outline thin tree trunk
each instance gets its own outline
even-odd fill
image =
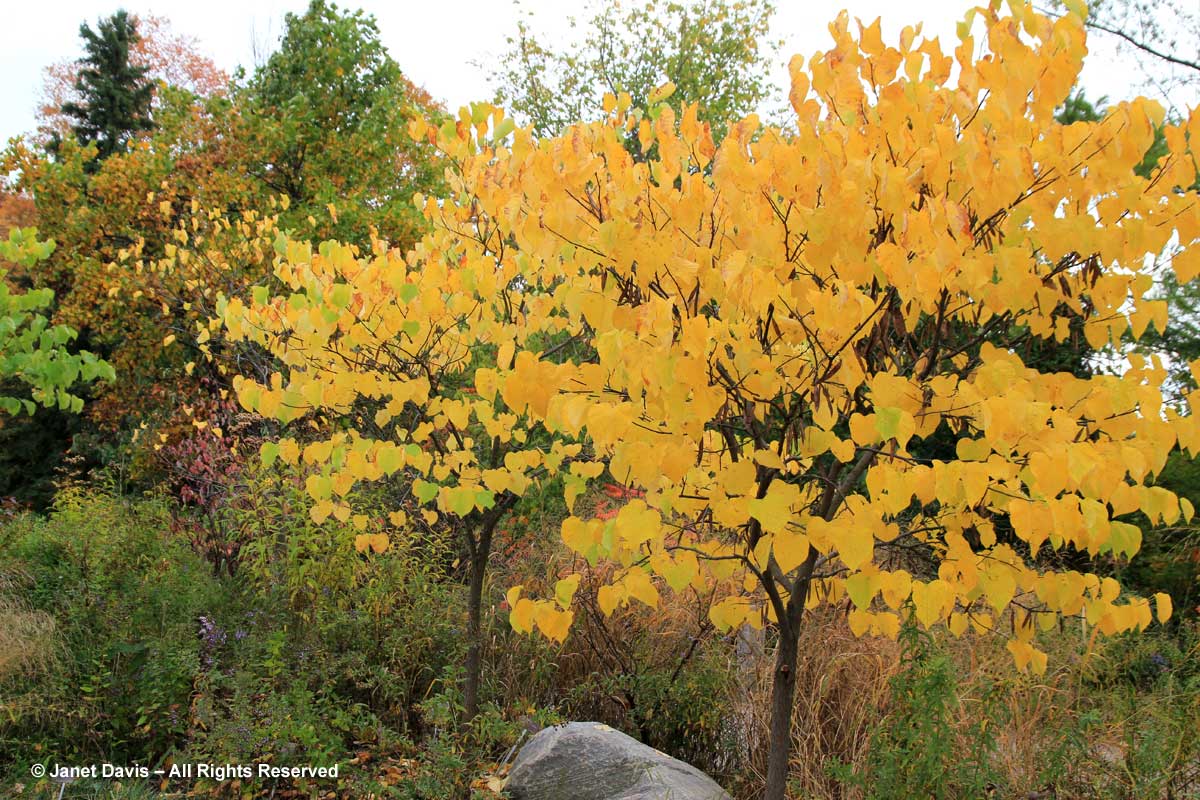
[[[468,597],[468,622],[467,627],[468,647],[465,664],[464,711],[464,724],[473,720],[478,712],[482,662],[482,628],[481,623],[483,586],[489,554],[481,544],[471,560],[471,568]]]
[[[791,724],[794,705],[798,651],[799,624],[803,609],[803,600],[797,608],[793,602],[788,602],[786,619],[780,622],[779,633],[772,687],[769,738],[768,770],[764,800],[785,800],[791,747]]]
[[[478,538],[470,537],[467,541],[470,563],[470,571],[468,591],[468,622],[467,627],[468,647],[465,664],[463,728],[478,715],[482,665],[482,600],[483,588],[495,528],[501,518],[515,501],[515,496],[507,495],[484,519],[478,533]]]
[[[778,619],[779,637],[772,688],[768,771],[764,800],[786,800],[787,783],[791,746],[791,723],[794,705],[799,632],[819,552],[810,547],[809,554],[789,587],[785,579],[783,585],[788,591],[786,604],[775,587],[775,580],[768,571],[764,582]],[[838,483],[834,483],[841,468],[838,464],[828,477],[829,483],[818,507],[821,516],[827,521],[832,520],[848,490],[855,486],[875,458],[876,451],[860,451],[854,466]],[[765,495],[767,484],[763,484],[759,496]]]

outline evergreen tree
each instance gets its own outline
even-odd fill
[[[98,149],[97,158],[102,159],[125,149],[132,136],[153,127],[150,114],[154,85],[147,77],[147,68],[130,63],[130,47],[139,40],[135,21],[123,10],[119,10],[109,18],[100,20],[94,32],[86,22],[80,25],[80,35],[84,42],[85,55],[79,62],[81,68],[75,86],[81,97],[80,102],[69,102],[63,105],[63,113],[76,120],[71,128],[81,143],[94,143]]]

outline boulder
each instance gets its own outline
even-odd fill
[[[521,750],[509,774],[504,793],[513,800],[732,800],[717,783],[696,768],[666,755],[604,724],[592,722],[572,722],[540,730]]]

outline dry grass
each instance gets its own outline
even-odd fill
[[[900,645],[886,639],[856,638],[849,630],[838,608],[821,608],[806,615],[801,636],[793,724],[791,778],[811,798],[841,797],[839,786],[827,772],[827,766],[836,763],[860,764],[865,755],[872,729],[878,726],[886,713],[890,679],[900,667]],[[749,743],[744,785],[736,788],[738,797],[747,800],[760,795],[766,772],[771,682],[774,667],[770,649],[759,657],[752,680],[739,697],[734,715],[749,722]]]
[[[11,679],[23,676],[31,676],[47,669],[54,663],[58,654],[57,633],[53,617],[43,612],[30,610],[20,599],[19,588],[22,583],[21,576],[14,573],[0,573],[0,685]]]

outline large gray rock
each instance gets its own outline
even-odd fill
[[[606,725],[592,722],[572,722],[565,725],[542,729],[522,748],[509,774],[505,791],[513,800],[731,800],[718,784],[696,768],[653,749]]]

